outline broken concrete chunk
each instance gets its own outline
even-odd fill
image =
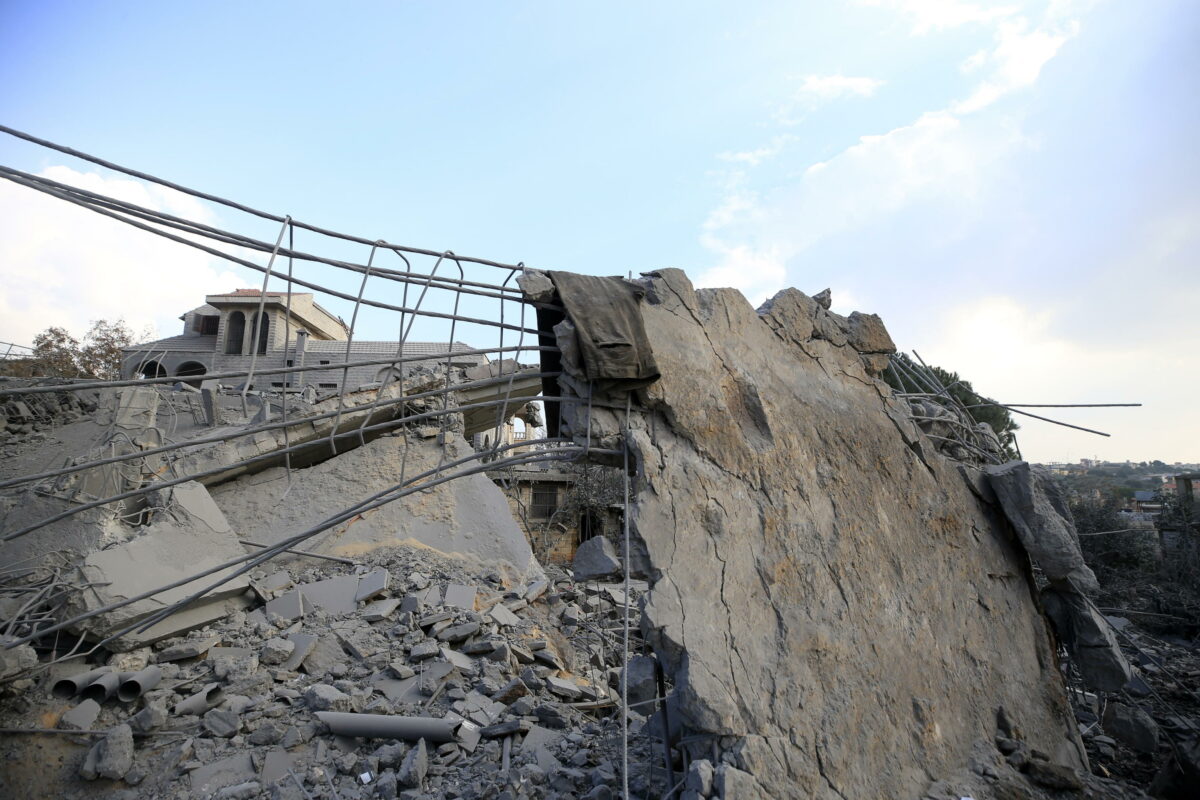
[[[64,714],[59,720],[58,727],[62,729],[81,730],[89,730],[100,712],[100,705],[94,699],[86,699]]]
[[[275,747],[270,750],[263,759],[262,767],[258,779],[266,786],[288,778],[288,772],[294,769],[297,762],[296,757],[279,747]]]
[[[555,677],[548,677],[545,680],[546,689],[552,693],[569,700],[574,700],[580,697],[582,692],[579,686],[573,681],[567,679]]]
[[[1103,729],[1119,741],[1139,753],[1152,754],[1157,751],[1159,738],[1158,726],[1146,712],[1139,708],[1131,707],[1119,702],[1110,701],[1105,710],[1102,722]]]
[[[206,653],[213,647],[219,644],[222,639],[218,636],[209,636],[170,646],[158,653],[157,660],[161,663],[197,657]]]
[[[109,548],[90,553],[79,568],[81,581],[91,583],[91,591],[72,594],[72,613],[89,611],[186,579],[245,553],[230,525],[205,488],[195,481],[173,486],[170,505],[133,539]],[[127,633],[108,646],[117,651],[133,649],[208,624],[227,615],[231,608],[223,601],[241,595],[249,587],[245,576],[235,576],[233,566],[201,578],[194,578],[176,587],[83,622],[83,630],[98,639],[108,636],[226,577],[228,581],[213,589],[184,612],[174,614],[141,633]]]
[[[412,647],[409,653],[410,660],[415,661],[420,661],[437,656],[440,650],[440,645],[434,641],[427,641],[418,644]]]
[[[444,605],[460,608],[472,612],[475,608],[477,591],[475,587],[458,584],[449,584],[446,588],[445,592]]]
[[[346,655],[336,636],[319,637],[313,644],[308,654],[303,660],[301,667],[307,674],[317,676],[337,671],[344,668],[346,661]]]
[[[542,596],[548,590],[550,583],[545,580],[539,580],[533,582],[528,586],[523,594],[523,598],[528,602],[532,602]]]
[[[106,736],[95,744],[87,755],[79,774],[87,780],[94,780],[99,777],[115,780],[123,778],[133,765],[134,742],[132,729],[128,725],[122,724],[111,729]]]
[[[986,467],[989,481],[1023,546],[1053,583],[1070,583],[1078,590],[1090,594],[1098,591],[1099,587],[1094,574],[1084,561],[1072,518],[1060,491],[1044,468],[1031,466],[1024,461],[1013,461],[1002,465]]]
[[[464,641],[479,632],[480,628],[479,623],[474,622],[464,623],[464,624],[447,628],[436,635],[438,640],[450,643],[456,643]]]
[[[1095,610],[1085,597],[1071,590],[1060,590],[1050,586],[1043,590],[1041,596],[1046,613],[1075,661],[1085,685],[1094,690],[1116,692],[1127,684],[1131,677],[1131,670],[1111,630],[1099,612]]]
[[[299,586],[298,590],[303,595],[304,599],[315,607],[334,615],[350,613],[357,609],[356,597],[359,590],[359,581],[354,575],[331,578]]]
[[[595,536],[581,544],[575,554],[572,570],[576,581],[591,580],[613,576],[621,573],[621,562],[611,542],[605,536]]]
[[[316,711],[329,711],[348,712],[352,710],[352,700],[350,696],[345,694],[331,685],[323,684],[316,684],[307,688],[304,692],[304,698],[308,707]]]
[[[264,643],[259,658],[262,664],[273,665],[286,663],[295,650],[295,643],[289,639],[274,637]]]
[[[706,759],[700,759],[690,763],[685,782],[685,788],[694,792],[701,797],[707,797],[711,794],[713,786],[714,770],[712,763]]]
[[[197,796],[207,796],[223,788],[256,779],[257,775],[250,752],[243,752],[214,762],[206,763],[191,772],[190,781],[192,793]]]
[[[267,603],[264,607],[264,611],[268,618],[278,617],[285,621],[290,622],[311,613],[313,606],[302,594],[298,588],[294,588],[280,595]]]
[[[237,734],[241,726],[241,721],[239,715],[231,711],[214,708],[203,715],[203,726],[211,735],[221,738],[231,738]]]
[[[508,627],[519,624],[520,620],[512,611],[502,604],[498,603],[487,612],[497,624]]]
[[[374,601],[365,607],[361,612],[362,618],[368,622],[378,622],[391,617],[399,606],[401,601],[395,598],[388,598]]]
[[[358,587],[355,600],[359,602],[369,601],[374,599],[387,590],[390,582],[390,574],[387,569],[379,568],[359,578]]]
[[[287,639],[291,642],[293,646],[291,654],[285,662],[281,665],[284,670],[295,671],[299,669],[318,641],[318,637],[313,634],[302,632],[297,632],[288,635]]]
[[[628,703],[644,716],[649,714],[651,710],[650,704],[657,695],[656,659],[651,656],[636,656],[629,660],[627,668],[621,670],[621,681],[628,673]]]
[[[407,788],[419,788],[423,785],[428,769],[428,757],[425,739],[418,740],[416,747],[412,748],[406,756],[397,774],[397,780],[398,784]]]

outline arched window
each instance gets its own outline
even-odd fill
[[[176,370],[176,377],[190,378],[184,382],[194,387],[199,387],[201,381],[197,378],[206,374],[206,368],[202,363],[192,361],[181,364]]]
[[[146,362],[141,366],[139,374],[145,378],[151,378],[166,377],[168,372],[156,361],[152,360]]]
[[[243,342],[245,330],[245,315],[240,311],[229,312],[226,328],[226,340],[225,353],[229,355],[240,355],[243,351]]]
[[[267,353],[267,345],[269,332],[270,320],[269,315],[264,313],[260,319],[256,312],[252,318],[258,322],[257,351],[259,355]],[[252,349],[254,345],[253,339],[250,344]]]

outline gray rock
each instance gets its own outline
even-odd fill
[[[651,702],[657,695],[656,659],[651,656],[636,656],[630,659],[627,669],[622,669],[620,680],[624,681],[626,672],[628,673],[628,703],[640,714],[647,717],[653,709]]]
[[[397,774],[397,785],[407,788],[422,788],[428,769],[428,754],[425,740],[421,739],[409,752],[405,758]]]
[[[596,536],[582,543],[577,549],[572,566],[572,570],[575,580],[580,581],[611,577],[621,573],[621,562],[611,542],[605,536]]]
[[[746,774],[759,784],[754,797],[844,796],[849,797],[920,797],[928,774],[950,774],[969,761],[973,742],[994,738],[996,706],[1004,705],[1020,722],[1027,740],[1071,767],[1084,767],[1060,701],[1065,692],[1047,625],[1027,580],[1027,555],[1012,545],[1007,525],[915,426],[906,409],[865,372],[860,352],[849,344],[855,326],[798,292],[783,292],[757,313],[737,291],[693,288],[679,270],[658,270],[645,276],[646,300],[639,308],[662,377],[644,389],[643,409],[629,416],[629,439],[637,469],[635,506],[629,515],[634,548],[643,547],[653,582],[645,598],[641,628],[680,698],[670,722],[692,733],[731,738],[726,751],[745,740]],[[584,398],[560,404],[565,434],[586,441],[588,403]],[[871,731],[872,747],[861,747],[863,730]]]
[[[307,688],[304,692],[304,698],[307,706],[314,711],[330,711],[347,712],[352,710],[352,698],[331,685],[325,684],[316,684]]]
[[[1034,758],[1029,760],[1027,767],[1027,774],[1033,782],[1049,789],[1077,791],[1084,787],[1075,769],[1065,765],[1052,763],[1039,759]]]
[[[685,781],[685,788],[693,791],[703,797],[707,797],[712,791],[713,786],[714,770],[712,763],[707,758],[691,762]]]
[[[1085,685],[1094,690],[1113,692],[1118,691],[1131,680],[1131,670],[1114,635],[1100,613],[1081,595],[1071,590],[1062,590],[1049,586],[1043,590],[1041,596],[1046,613],[1074,659]]]
[[[1141,753],[1152,754],[1157,751],[1159,738],[1158,726],[1148,714],[1139,708],[1133,707],[1117,702],[1109,702],[1104,713],[1102,723],[1104,730],[1131,749]]]
[[[220,709],[212,709],[203,715],[203,726],[211,735],[221,738],[231,738],[237,734],[241,726],[241,721],[239,716],[231,711]]]
[[[1046,470],[1021,461],[1013,461],[1005,464],[986,468],[990,484],[1022,544],[1050,581],[1057,584],[1071,584],[1078,590],[1089,594],[1098,591],[1099,587],[1094,574],[1084,561],[1072,518],[1064,498]]]
[[[100,711],[100,706],[94,699],[86,699],[62,715],[58,724],[58,728],[76,730],[89,730],[94,723]]]
[[[295,650],[295,645],[293,641],[280,637],[274,637],[265,642],[259,656],[260,663],[271,665],[285,664]]]
[[[96,743],[88,753],[80,770],[80,776],[87,780],[94,780],[101,777],[116,781],[123,778],[133,765],[134,743],[132,728],[123,724],[112,728],[105,737]]]
[[[579,686],[575,682],[568,679],[553,677],[548,677],[545,681],[545,685],[548,691],[559,696],[569,700],[574,700],[580,697],[582,693]]]

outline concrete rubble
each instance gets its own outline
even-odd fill
[[[1048,478],[1022,461],[984,468],[1002,449],[979,430],[982,448],[954,442],[956,419],[937,403],[898,397],[881,379],[896,349],[879,316],[832,313],[830,294],[784,290],[756,310],[735,290],[696,290],[678,269],[628,280],[527,271],[518,280],[530,301],[559,299],[569,314],[538,308],[544,362],[537,368],[506,360],[459,369],[422,365],[396,380],[335,394],[247,392],[222,383],[59,392],[7,403],[0,480],[118,456],[130,458],[0,492],[0,525],[6,534],[54,519],[31,534],[0,543],[0,560],[22,567],[0,589],[4,642],[64,619],[51,636],[0,651],[0,726],[49,739],[0,739],[0,796],[114,797],[597,800],[622,796],[621,762],[629,757],[629,797],[736,798],[1027,798],[1136,796],[1090,775],[1087,747],[1117,745],[1150,754],[1161,742],[1155,721],[1132,706],[1095,704],[1090,722],[1068,703],[1060,643],[1091,693],[1137,692],[1140,676],[1090,597],[1097,580],[1082,559],[1070,515]],[[575,439],[597,463],[630,468],[629,549],[601,535],[580,543],[570,572],[540,565],[502,493],[481,470],[414,490],[401,500],[339,516],[353,502],[390,495],[408,478],[435,478],[477,457],[469,438],[497,423],[493,405],[436,416],[449,384],[448,408],[508,397],[503,414]],[[314,534],[273,560],[247,564],[247,557],[308,530]],[[530,400],[547,389],[564,399],[543,409]],[[398,414],[430,414],[400,426]]]

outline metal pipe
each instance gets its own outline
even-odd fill
[[[178,715],[199,715],[222,702],[224,698],[223,691],[219,683],[209,683],[188,698],[176,704],[171,711]]]
[[[119,686],[131,673],[108,672],[100,676],[82,690],[82,696],[86,699],[94,700],[98,703],[104,702],[117,693]]]
[[[130,702],[138,698],[145,692],[156,686],[161,681],[162,673],[160,666],[153,665],[137,672],[126,674],[119,685],[117,693],[118,699],[124,702]]]
[[[396,716],[390,715],[341,712],[317,712],[316,716],[336,735],[366,738],[380,738],[401,739],[413,741],[423,739],[431,742],[442,743],[454,741],[455,722],[439,718]]]
[[[111,667],[105,666],[75,675],[59,679],[52,686],[52,695],[58,698],[65,699],[73,697],[102,675],[111,671]]]

